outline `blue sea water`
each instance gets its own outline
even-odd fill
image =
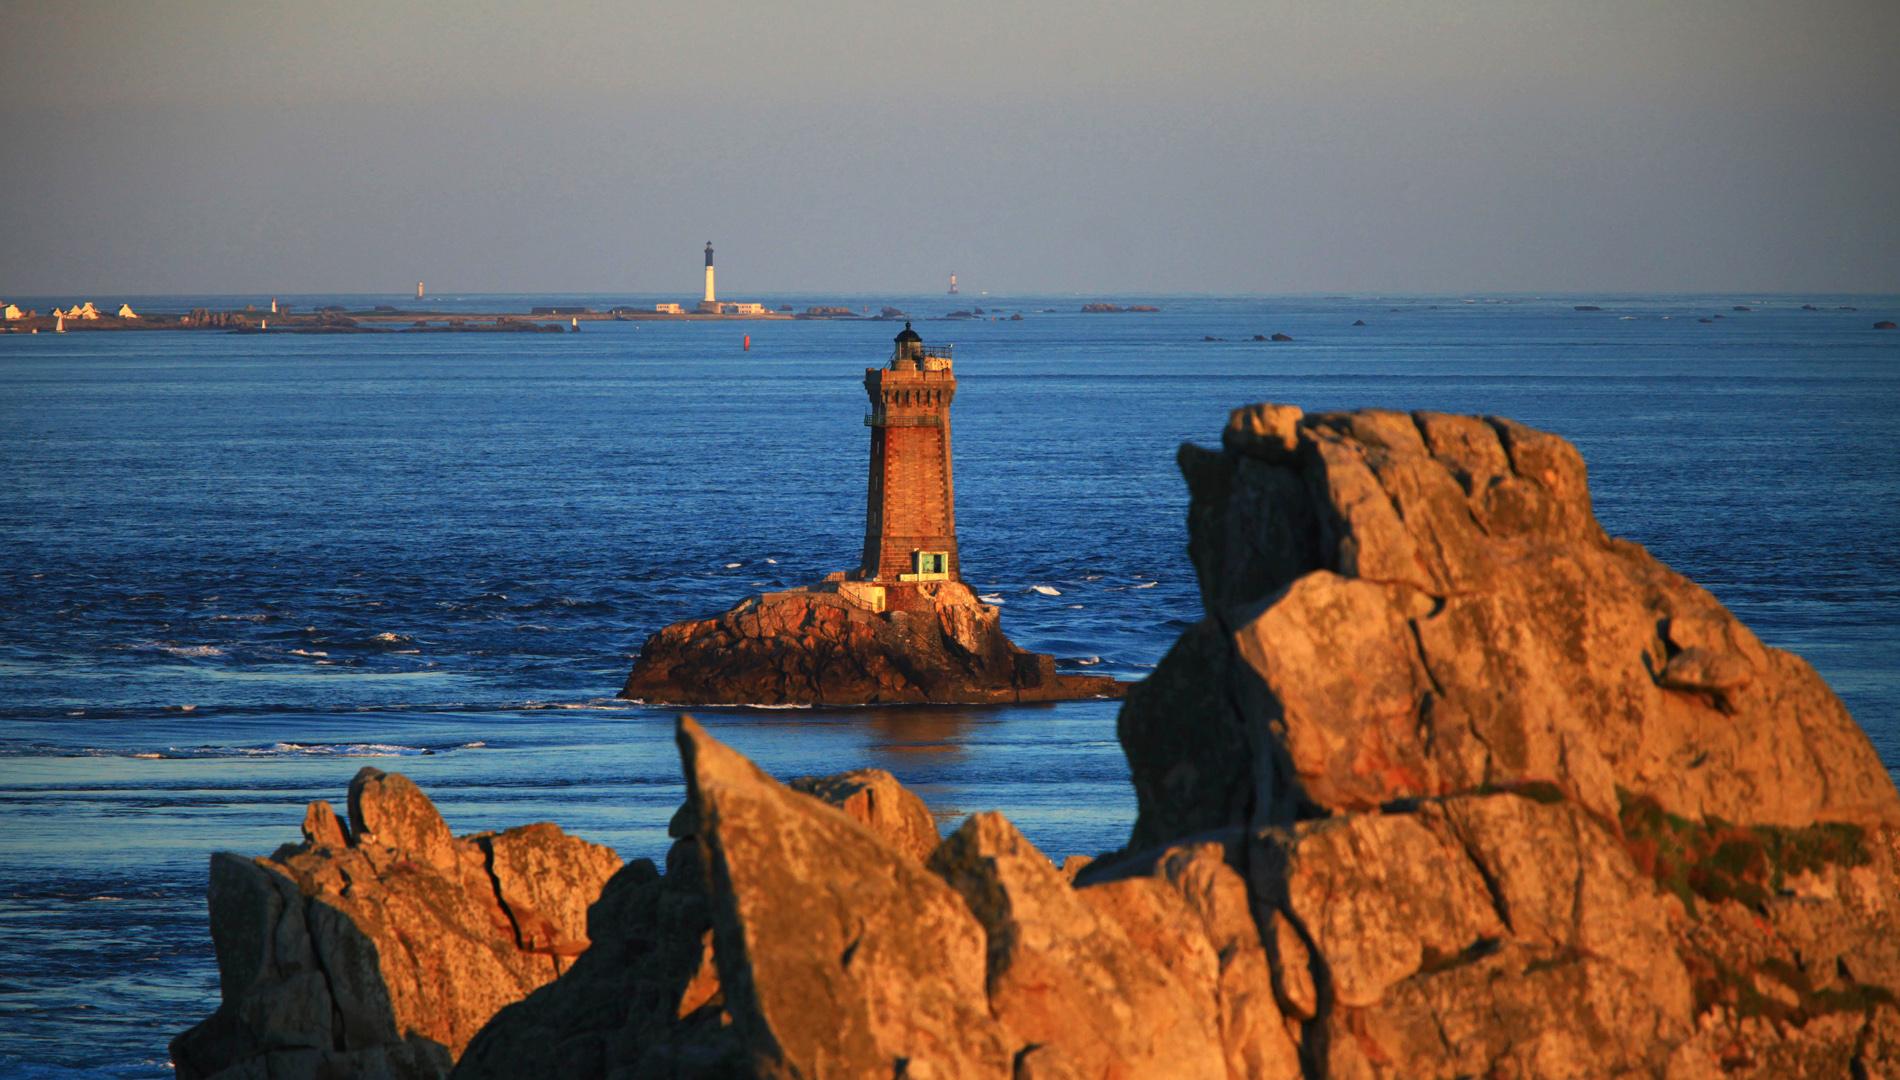
[[[631,857],[658,857],[681,790],[669,712],[612,699],[644,635],[673,620],[719,611],[743,595],[854,565],[861,541],[866,454],[862,369],[888,356],[891,322],[589,323],[581,334],[320,336],[135,333],[0,336],[0,1074],[162,1076],[166,1039],[215,1007],[216,975],[202,901],[209,852],[263,853],[294,837],[307,800],[340,798],[363,764],[408,772],[435,798],[458,833],[547,819]],[[1709,588],[1772,644],[1803,654],[1828,678],[1892,766],[1900,759],[1900,334],[1870,328],[1900,312],[1897,297],[1155,298],[1159,314],[1080,315],[1081,297],[854,297],[915,312],[925,340],[957,344],[956,483],[965,576],[1000,598],[1009,634],[1080,669],[1140,678],[1198,613],[1173,454],[1180,441],[1215,442],[1229,408],[1266,399],[1317,409],[1378,406],[1502,414],[1567,436],[1585,453],[1602,522]],[[1111,702],[1033,707],[701,712],[709,728],[780,777],[880,765],[920,791],[946,826],[975,809],[1002,809],[1052,856],[1117,847],[1134,815]],[[600,309],[635,297],[431,297],[433,310],[492,311],[575,299]],[[267,305],[258,297],[132,298],[138,310]],[[402,302],[380,297],[294,297],[294,304]],[[987,309],[982,320],[937,321],[957,305]]]

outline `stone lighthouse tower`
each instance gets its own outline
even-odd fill
[[[865,542],[859,579],[886,585],[959,579],[952,472],[950,409],[956,386],[949,347],[927,347],[908,322],[898,336],[888,365],[866,370],[865,383],[871,410],[864,421],[871,428],[870,461]]]
[[[712,244],[709,240],[705,247],[705,286],[703,303],[710,304],[716,301],[714,258],[714,250]]]

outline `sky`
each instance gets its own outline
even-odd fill
[[[116,3],[0,1],[0,295],[389,292],[585,292],[698,295],[706,240],[717,247],[721,295],[936,292],[955,271],[966,292],[1043,293],[1900,292],[1900,3],[1893,0],[1459,2],[881,3]]]

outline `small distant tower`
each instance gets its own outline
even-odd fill
[[[424,281],[418,280],[416,288],[416,300],[423,300],[425,292],[424,287]]]
[[[950,410],[956,387],[949,346],[927,347],[908,322],[895,339],[893,355],[886,367],[867,369],[864,381],[872,409],[865,422],[871,430],[865,546],[858,579],[887,584],[958,579],[960,573],[954,514]]]
[[[708,241],[704,249],[705,259],[705,286],[703,302],[709,304],[716,302],[714,259],[714,251],[712,243]]]
[[[948,295],[957,295],[959,291],[957,280],[957,276],[954,272],[949,275],[949,282]]]
[[[274,296],[271,301],[270,311],[273,315],[278,313],[278,300]]]

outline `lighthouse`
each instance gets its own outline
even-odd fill
[[[704,249],[705,259],[705,285],[703,303],[711,304],[716,301],[714,259],[714,251],[712,243],[708,241]]]
[[[908,322],[895,339],[892,357],[885,367],[867,369],[864,380],[871,410],[864,421],[871,430],[865,545],[858,579],[891,585],[959,579],[952,470],[950,408],[956,390],[951,351],[948,346],[926,346]]]

